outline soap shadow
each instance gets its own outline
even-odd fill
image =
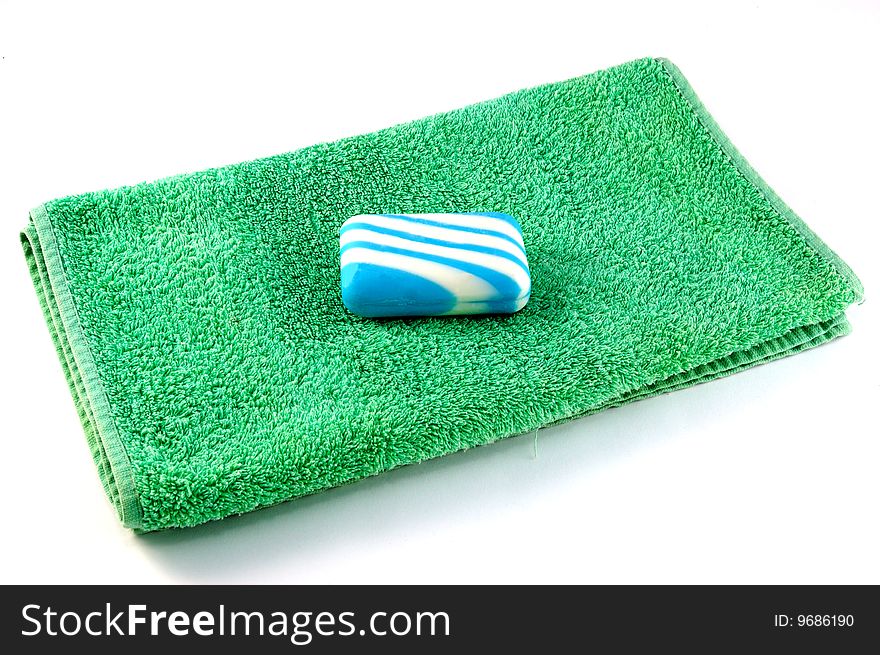
[[[716,424],[768,390],[784,386],[784,376],[793,374],[784,360],[771,367],[763,366],[735,376],[623,406],[540,431],[535,458],[535,434],[531,433],[418,464],[403,467],[355,483],[246,514],[192,528],[171,530],[138,536],[134,539],[143,552],[184,582],[296,582],[297,571],[307,572],[310,560],[325,559],[335,551],[350,552],[353,544],[372,548],[450,522],[473,520],[527,501],[530,497],[563,487],[574,477],[590,477],[639,451],[685,437],[683,426]]]

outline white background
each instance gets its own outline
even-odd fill
[[[0,582],[577,582],[880,583],[880,442],[878,438],[878,202],[880,2],[711,2],[493,3],[443,1],[427,4],[213,2],[78,3],[4,2],[0,5],[0,278],[3,287],[0,488],[3,530],[0,540]],[[347,487],[199,528],[137,537],[120,527],[98,481],[17,241],[30,209],[47,199],[265,156],[388,126],[545,82],[569,78],[647,55],[668,57],[678,64],[728,135],[765,179],[862,277],[868,301],[850,311],[854,334],[815,350],[714,382],[541,431],[536,455],[529,435],[399,470]]]

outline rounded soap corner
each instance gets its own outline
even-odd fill
[[[518,313],[524,309],[528,304],[531,298],[531,290],[519,298],[515,302],[515,309],[510,313],[514,314]]]
[[[341,299],[343,307],[350,313],[359,316],[363,315],[358,311],[359,303],[357,298],[357,294],[352,294],[349,287],[342,285],[341,292]]]
[[[348,217],[345,221],[344,220],[337,231],[341,234],[346,227],[350,224],[354,222],[356,218],[362,215],[355,215]]]
[[[486,216],[486,217],[497,218],[504,220],[512,224],[522,235],[522,224],[516,217],[509,213],[496,211],[473,211],[471,212],[465,212],[465,215]]]
[[[508,219],[518,231],[522,234],[523,231],[521,222],[514,216],[508,213],[504,212],[497,212],[498,216]]]

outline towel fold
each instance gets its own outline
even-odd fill
[[[54,200],[34,210],[21,239],[35,285],[104,487],[125,525],[140,531],[191,525],[273,504],[388,470],[718,377],[826,342],[849,331],[843,311],[863,293],[856,277],[759,178],[720,131],[677,69],[666,60],[644,59],[579,78],[513,93],[498,99],[369,134],[269,158],[134,186]],[[340,298],[338,229],[353,215],[503,211],[520,219],[531,268],[532,294],[528,306],[514,315],[374,320],[347,313]]]

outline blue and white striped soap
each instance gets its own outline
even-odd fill
[[[340,229],[340,258],[342,297],[345,308],[358,315],[368,317],[416,316],[504,313],[513,313],[525,306],[530,297],[531,281],[520,224],[506,213],[486,213],[357,215],[347,220]]]

